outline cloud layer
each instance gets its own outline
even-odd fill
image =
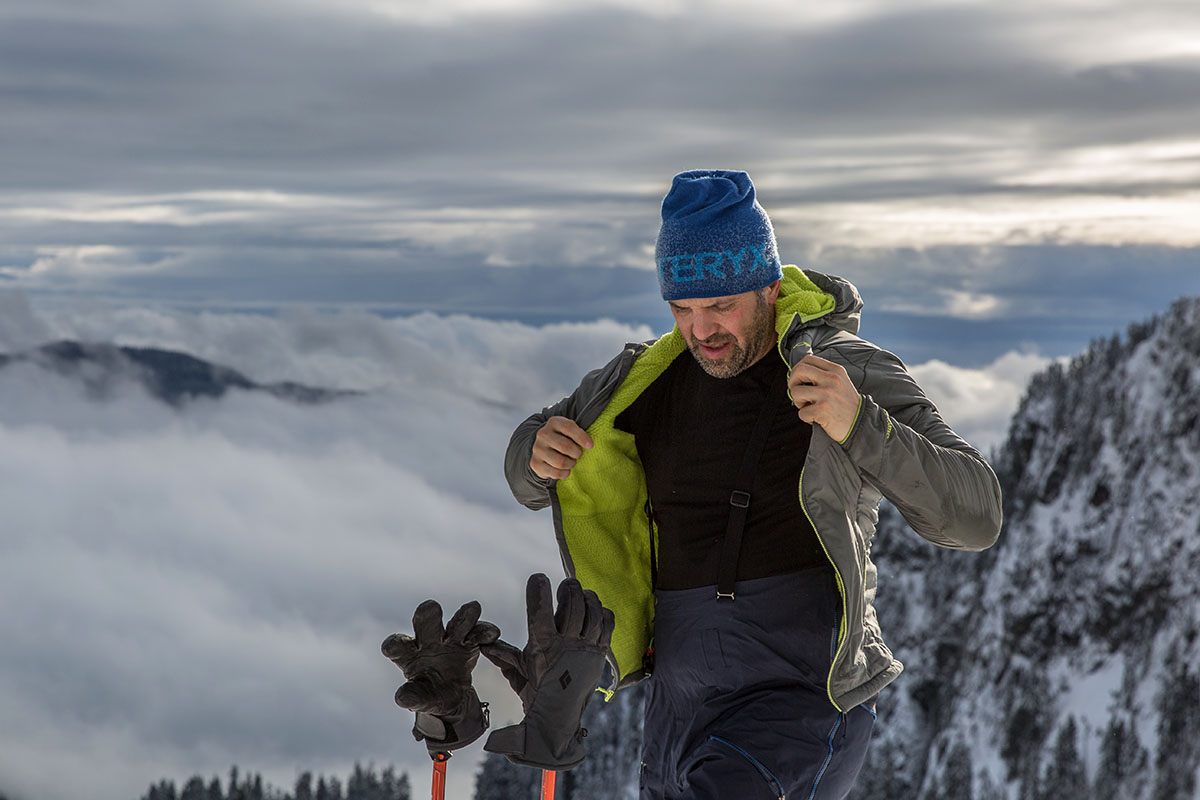
[[[517,419],[567,391],[578,370],[572,361],[606,359],[633,331],[613,325],[565,326],[548,333],[513,324],[429,317],[389,322],[363,315],[296,315],[281,321],[242,315],[186,315],[102,308],[55,317],[23,309],[43,338],[85,337],[186,348],[261,377],[272,375],[370,391],[366,396],[318,407],[296,406],[247,393],[196,403],[177,413],[129,385],[99,403],[74,382],[26,364],[0,370],[0,444],[6,454],[0,476],[7,520],[0,538],[0,603],[16,612],[0,622],[0,707],[10,726],[0,749],[0,773],[6,792],[41,797],[130,798],[157,776],[221,772],[235,762],[287,784],[301,767],[345,772],[355,759],[397,762],[425,781],[429,762],[407,733],[411,720],[390,705],[399,673],[377,653],[383,636],[407,628],[413,607],[428,596],[452,606],[477,596],[500,625],[520,642],[524,577],[534,571],[559,569],[548,521],[515,506],[501,475],[500,454]],[[500,714],[515,711],[499,675],[482,675]],[[469,780],[469,758],[459,770]]]

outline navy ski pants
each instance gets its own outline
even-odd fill
[[[655,668],[648,682],[640,787],[640,800],[750,800],[785,797],[789,800],[839,800],[848,794],[863,763],[875,717],[874,700],[840,713],[826,696],[825,681],[836,645],[840,602],[831,571],[824,567],[776,577],[737,582],[734,601],[716,600],[714,587],[656,593]]]

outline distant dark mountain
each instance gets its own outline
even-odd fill
[[[907,668],[881,695],[879,722],[853,800],[1052,800],[1075,797],[1133,800],[1197,800],[1200,789],[1200,298],[1177,301],[1167,313],[1096,344],[1067,364],[1056,364],[1032,379],[994,463],[1005,494],[1005,526],[997,546],[978,554],[935,548],[912,533],[891,505],[884,504],[871,554],[879,569],[878,615],[889,643]],[[565,800],[636,799],[638,705],[625,691],[589,724],[589,755]]]
[[[152,396],[177,407],[197,398],[219,398],[231,390],[262,392],[287,400],[305,404],[326,402],[358,392],[311,387],[291,382],[259,384],[233,369],[208,362],[182,352],[151,348],[123,347],[105,343],[89,343],[73,341],[58,341],[20,354],[0,355],[0,369],[19,363],[29,363],[59,374],[80,379],[92,394],[102,397],[107,395],[117,383],[128,380],[138,381]]]

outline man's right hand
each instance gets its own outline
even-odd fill
[[[591,449],[594,445],[592,439],[579,425],[569,418],[557,416],[549,418],[536,434],[530,464],[532,471],[541,478],[562,480],[566,478],[585,449]]]

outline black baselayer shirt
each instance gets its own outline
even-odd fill
[[[686,350],[615,421],[616,428],[633,434],[646,476],[655,523],[659,531],[658,588],[681,589],[715,585],[731,506],[729,500],[742,465],[747,445],[763,403],[776,404],[768,442],[758,464],[736,572],[737,581],[778,575],[830,563],[799,502],[799,480],[813,428],[799,419],[787,395],[787,370],[772,352],[732,379],[711,377]]]

